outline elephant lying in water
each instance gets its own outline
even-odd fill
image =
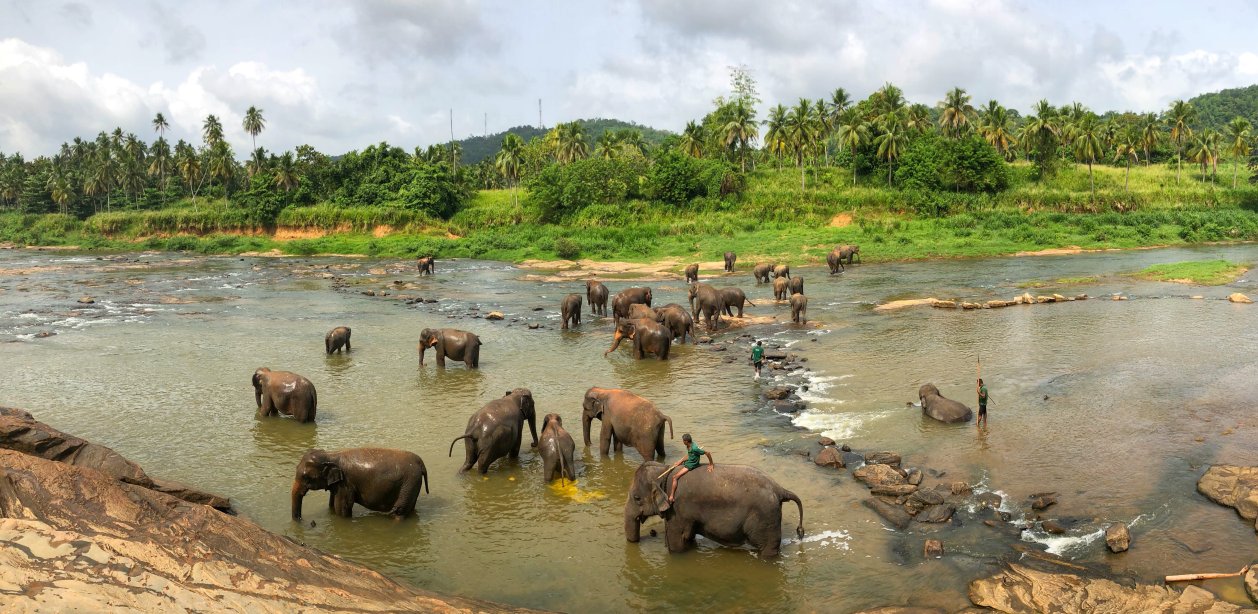
[[[972,419],[973,415],[972,410],[963,403],[943,397],[933,384],[927,383],[919,388],[919,397],[924,415],[946,423],[966,422]]]
[[[291,511],[293,519],[301,519],[303,498],[309,490],[330,490],[329,505],[335,515],[352,518],[353,505],[358,504],[373,511],[386,512],[397,517],[405,517],[413,512],[421,487],[428,492],[426,467],[419,456],[408,451],[378,448],[358,448],[329,452],[317,449],[308,451],[298,463],[291,493]]]
[[[256,370],[252,377],[252,384],[255,389],[255,399],[258,409],[257,414],[259,418],[277,414],[289,415],[301,422],[314,422],[317,409],[317,395],[314,385],[305,377],[287,371],[272,371],[268,368],[262,367]]]
[[[804,536],[802,500],[758,469],[750,466],[722,464],[714,467],[711,472],[701,468],[688,473],[679,480],[675,501],[670,504],[665,489],[668,476],[662,474],[666,465],[654,462],[644,462],[636,471],[624,508],[624,528],[627,541],[637,543],[640,539],[641,524],[651,516],[660,515],[665,521],[665,543],[670,553],[682,552],[694,544],[696,535],[702,535],[728,548],[750,543],[763,559],[779,555],[782,533],[781,503],[795,501],[799,511],[799,524],[795,533],[800,537]]]
[[[523,424],[527,420],[532,438],[532,447],[538,447],[534,402],[530,389],[518,388],[506,393],[504,397],[491,401],[470,417],[464,434],[452,440],[448,455],[452,455],[453,444],[461,439],[465,441],[465,461],[459,472],[463,473],[476,466],[481,474],[485,474],[492,463],[501,457],[517,458],[522,444]]]

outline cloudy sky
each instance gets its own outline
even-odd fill
[[[239,121],[249,104],[262,108],[269,123],[258,145],[281,150],[306,142],[330,154],[385,140],[408,148],[449,139],[449,110],[453,107],[455,136],[481,134],[486,113],[489,133],[537,121],[537,99],[543,99],[544,124],[585,117],[615,117],[674,131],[707,111],[713,98],[728,91],[728,66],[745,64],[756,78],[765,103],[822,97],[840,85],[861,98],[888,80],[902,87],[911,101],[933,104],[953,85],[967,88],[978,104],[992,97],[1023,110],[1043,96],[1057,104],[1078,100],[1096,109],[1159,110],[1175,98],[1258,82],[1258,45],[1253,44],[1258,4],[1251,1],[1161,2],[970,0],[500,0],[352,0],[169,2],[158,0],[0,0],[0,152],[52,153],[61,142],[118,126],[151,139],[150,119],[160,110],[173,122],[173,138],[198,138],[200,123],[209,112],[219,115],[242,158],[249,147]]]

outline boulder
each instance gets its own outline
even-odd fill
[[[1051,297],[1057,302],[1065,302],[1069,300],[1071,300],[1060,294],[1059,294],[1054,293]]]
[[[807,406],[803,401],[776,400],[771,402],[771,406],[774,411],[778,413],[791,414],[799,412]]]
[[[1258,516],[1258,467],[1248,467],[1228,465],[1211,465],[1197,482],[1197,490],[1212,501],[1225,506],[1233,507],[1246,520],[1254,521]]]
[[[915,606],[885,606],[860,611],[854,614],[947,614],[946,610],[939,608]]]
[[[1057,503],[1056,493],[1042,493],[1038,494],[1030,495],[1030,500],[1032,509],[1037,511],[1047,509],[1048,507]]]
[[[1029,293],[1025,293],[1017,299],[1023,304],[1034,304],[1037,300]]]
[[[909,484],[890,484],[884,485],[876,486],[871,489],[871,494],[881,496],[899,497],[912,494],[919,490],[917,486]]]
[[[894,485],[905,484],[905,478],[893,468],[884,464],[875,464],[873,465],[866,465],[856,469],[852,474],[854,478],[866,484],[870,487],[887,486]]]
[[[538,323],[528,323],[526,327],[530,330],[536,330],[540,328],[540,324]]]
[[[832,439],[828,437],[822,437],[818,439],[818,444],[822,446],[833,446],[837,443]]]
[[[972,493],[972,487],[967,483],[963,481],[953,481],[949,487],[951,494],[959,496],[965,496]]]
[[[1090,297],[1086,294],[1080,294],[1074,297],[1074,299],[1078,301],[1081,300],[1086,300]]]
[[[503,320],[505,316],[502,311],[492,311],[485,315],[485,319],[497,321],[498,320]]]
[[[997,509],[1002,505],[1003,501],[1001,495],[993,492],[984,492],[977,495],[975,498],[976,503],[981,506]]]
[[[1057,535],[1064,534],[1067,530],[1065,526],[1054,520],[1046,520],[1041,523],[1041,525],[1044,531],[1050,534]]]
[[[291,539],[271,533],[249,521],[120,480],[99,471],[8,450],[0,450],[0,586],[4,586],[4,609],[11,612],[114,611],[138,612],[215,611],[277,613],[298,611],[419,612],[521,611],[481,601],[443,596],[405,586],[361,565],[303,546]]]
[[[1249,297],[1242,293],[1232,293],[1227,297],[1228,301],[1235,303],[1247,304],[1251,304],[1254,302]]]
[[[935,308],[954,309],[957,307],[957,302],[953,300],[942,300],[936,299],[931,301],[931,306]]]
[[[955,512],[955,508],[950,505],[941,505],[929,506],[925,508],[914,517],[916,521],[926,523],[941,523],[948,522],[952,517]]]
[[[897,529],[903,530],[908,526],[912,519],[906,511],[899,506],[888,503],[875,498],[871,498],[863,501],[864,504]]]
[[[982,304],[971,302],[962,302],[960,305],[963,310],[969,310],[980,309],[984,306]]]
[[[923,510],[931,506],[941,504],[945,501],[943,495],[934,490],[918,490],[910,495],[905,502],[905,509],[911,515],[917,515]]]
[[[834,448],[827,446],[821,450],[814,459],[814,463],[819,466],[835,468],[845,468],[846,464],[840,452]]]
[[[1041,295],[1034,298],[1036,303],[1051,303],[1057,300],[1052,296]]]
[[[1111,552],[1117,553],[1127,551],[1130,545],[1130,534],[1126,525],[1122,523],[1114,523],[1105,529],[1105,539],[1107,546]]]
[[[935,539],[927,539],[924,544],[923,551],[925,558],[941,558],[944,553],[942,541]]]
[[[898,468],[901,463],[901,456],[893,452],[885,451],[881,452],[873,452],[865,454],[865,462],[868,464],[883,464]]]
[[[94,304],[96,300],[92,297],[88,296],[81,296],[77,301],[78,303],[83,304]]]
[[[1253,564],[1244,576],[1244,585],[1249,598],[1253,601],[1258,602],[1258,564]]]
[[[987,308],[1001,308],[1010,306],[1019,303],[1016,301],[1009,301],[997,299],[987,301],[984,305]]]
[[[784,400],[794,392],[794,388],[786,386],[778,386],[765,391],[764,396],[766,400]]]
[[[907,471],[906,479],[909,484],[918,485],[922,483],[924,476],[920,469],[914,468]]]

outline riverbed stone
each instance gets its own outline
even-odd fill
[[[1239,292],[1231,294],[1227,297],[1228,301],[1235,303],[1246,304],[1252,304],[1254,301],[1244,294]]]
[[[504,319],[505,315],[500,311],[491,311],[485,315],[485,319],[495,321]]]
[[[837,443],[834,440],[828,437],[822,437],[818,439],[818,444],[822,446],[833,446]]]
[[[832,447],[827,446],[821,450],[814,459],[814,463],[819,466],[835,468],[845,468],[846,464],[839,451]]]
[[[776,413],[793,414],[799,412],[807,406],[803,401],[779,400],[770,402],[771,407]]]
[[[949,309],[955,309],[957,306],[957,302],[953,300],[947,300],[933,299],[930,303],[932,307],[936,308]]]
[[[908,526],[912,519],[906,511],[899,506],[874,498],[863,500],[863,504],[871,509],[890,524],[897,529],[903,530]]]
[[[901,456],[897,453],[886,451],[880,452],[871,452],[865,454],[865,462],[868,464],[883,464],[898,468],[901,463]]]
[[[1252,563],[1244,576],[1244,585],[1249,598],[1253,601],[1258,602],[1258,562]]]
[[[764,396],[766,400],[784,400],[794,392],[794,388],[787,386],[776,386],[765,391]]]
[[[908,483],[913,485],[918,486],[922,483],[924,476],[921,470],[917,468],[912,468],[907,471],[906,480]]]
[[[947,614],[947,610],[939,608],[918,606],[885,606],[864,610],[854,613],[857,614]]]
[[[984,492],[979,494],[975,497],[975,501],[981,506],[997,509],[1002,505],[1003,501],[1001,495],[993,492]]]
[[[871,465],[865,465],[853,471],[853,477],[871,487],[904,484],[906,479],[893,468],[884,464],[875,464]]]
[[[945,504],[927,506],[913,518],[917,521],[925,523],[941,523],[948,522],[952,517],[955,512],[955,507]]]
[[[943,542],[937,539],[927,539],[924,543],[923,551],[924,557],[928,559],[935,558],[940,558],[944,555]]]
[[[871,494],[876,495],[885,496],[900,497],[912,494],[918,490],[917,486],[909,484],[888,484],[884,485],[874,486],[871,490]]]
[[[78,303],[83,304],[95,304],[95,299],[90,296],[81,296],[77,301]]]
[[[963,481],[954,481],[949,486],[949,490],[952,495],[965,496],[972,493],[972,487],[967,483]]]
[[[1126,525],[1122,523],[1115,523],[1106,528],[1104,536],[1107,546],[1111,552],[1118,553],[1128,550],[1131,541],[1129,531]]]
[[[1057,535],[1064,534],[1067,530],[1065,526],[1059,522],[1054,520],[1044,520],[1041,524],[1044,531],[1050,534]]]
[[[1258,516],[1258,467],[1249,467],[1229,465],[1211,465],[1197,482],[1197,490],[1212,501],[1225,506],[1233,507],[1243,519],[1254,521]]]
[[[1046,509],[1051,506],[1057,503],[1056,493],[1042,493],[1038,494],[1030,495],[1030,500],[1032,509],[1037,511]]]

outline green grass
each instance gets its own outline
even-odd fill
[[[1221,259],[1205,261],[1192,261],[1153,265],[1133,275],[1145,280],[1186,283],[1198,285],[1223,285],[1233,282],[1246,272],[1248,267]]]
[[[1017,288],[1029,289],[1069,286],[1095,284],[1101,279],[1096,276],[1085,276],[1083,277],[1068,277],[1058,278],[1054,280],[1036,280],[1018,283]]]

